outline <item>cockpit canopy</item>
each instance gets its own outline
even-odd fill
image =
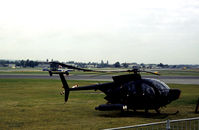
[[[168,85],[167,85],[163,82],[159,80],[155,79],[152,79],[146,78],[142,80],[149,82],[148,83],[154,84],[153,85],[154,87],[160,90],[170,89]]]

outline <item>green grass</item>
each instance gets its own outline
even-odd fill
[[[0,129],[67,129],[99,129],[129,125],[131,125],[161,121],[169,119],[178,119],[182,118],[195,117],[199,114],[194,114],[195,104],[198,97],[199,89],[199,85],[184,85],[170,84],[170,87],[174,88],[178,88],[182,90],[181,98],[178,100],[167,106],[167,108],[162,108],[162,115],[156,115],[154,111],[150,110],[151,115],[147,116],[143,115],[144,111],[140,111],[136,114],[129,113],[129,115],[123,115],[117,111],[107,112],[103,112],[94,110],[94,108],[100,104],[106,103],[107,102],[103,99],[105,95],[98,92],[97,90],[95,94],[88,92],[94,92],[96,91],[83,91],[71,92],[67,103],[64,103],[63,96],[59,95],[62,86],[60,80],[30,79],[0,79]],[[80,85],[88,85],[98,83],[94,81],[69,81],[69,85],[71,86],[78,83]],[[164,113],[173,113],[177,111],[178,109],[180,113],[176,115],[167,115]]]

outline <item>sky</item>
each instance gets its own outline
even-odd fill
[[[109,63],[122,62],[152,63],[177,64],[199,64],[199,0],[0,0],[0,59],[20,60],[24,59],[37,60],[43,60],[50,59],[62,61],[93,62],[109,61]]]

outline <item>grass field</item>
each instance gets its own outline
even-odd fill
[[[180,99],[167,106],[166,108],[162,108],[162,115],[156,115],[154,111],[150,110],[151,114],[147,116],[143,114],[145,111],[140,111],[136,114],[132,112],[126,114],[122,114],[117,111],[107,112],[103,112],[94,110],[94,108],[100,104],[106,103],[103,97],[106,95],[99,93],[101,91],[84,91],[70,92],[69,100],[65,105],[63,97],[58,93],[62,90],[60,86],[62,86],[60,80],[30,79],[0,79],[0,129],[68,129],[99,129],[129,125],[133,125],[137,124],[154,122],[159,121],[170,119],[178,119],[182,118],[195,117],[199,116],[199,115],[194,113],[197,98],[199,97],[199,85],[186,85],[168,84],[172,88],[178,88],[182,90],[182,93]],[[80,85],[86,85],[93,84],[99,82],[91,81],[69,81],[70,86],[78,83]],[[171,114],[175,112],[179,109],[179,114],[175,115]],[[96,93],[89,93],[94,92]]]

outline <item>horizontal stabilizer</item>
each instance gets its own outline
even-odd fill
[[[49,71],[49,75],[52,76],[54,74],[64,74],[69,75],[68,71]]]

